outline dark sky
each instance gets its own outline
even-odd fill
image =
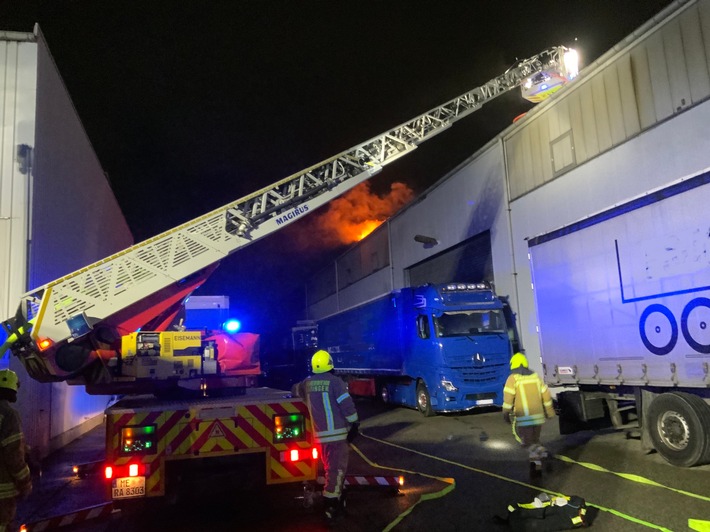
[[[0,30],[29,31],[39,22],[61,74],[134,235],[138,242],[243,196],[386,131],[495,77],[515,62],[558,44],[578,48],[584,67],[669,4],[668,0],[453,1],[449,0],[314,1],[156,0],[135,2],[110,0],[0,0]],[[306,251],[296,247],[295,228],[281,232],[236,253],[223,263],[201,294],[230,294],[232,306],[252,329],[260,329],[285,306],[286,298],[306,275],[323,267],[336,250]],[[383,194],[394,180],[407,183],[417,194],[433,183],[503,129],[530,106],[515,93],[506,94],[388,168],[373,180],[373,190]],[[283,282],[284,290],[272,289]]]

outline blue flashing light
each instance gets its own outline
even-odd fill
[[[223,328],[226,332],[231,333],[235,333],[239,331],[241,327],[241,324],[239,320],[235,319],[229,319],[223,324]]]

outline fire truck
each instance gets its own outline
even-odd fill
[[[500,95],[518,87],[531,102],[550,94],[549,79],[569,81],[577,75],[575,52],[560,45],[516,63],[499,76],[466,93],[350,149],[251,194],[24,294],[14,316],[1,322],[8,338],[0,348],[0,356],[8,349],[22,362],[30,377],[41,382],[63,382],[84,386],[89,394],[126,396],[106,410],[106,477],[110,479],[113,500],[136,499],[163,495],[171,478],[172,465],[198,462],[202,468],[210,461],[256,454],[264,459],[267,484],[315,479],[317,459],[311,423],[305,403],[283,391],[254,387],[260,371],[257,336],[243,333],[239,336],[174,329],[173,324],[186,299],[199,288],[225,257],[297,220],[374,175],[421,144]]]

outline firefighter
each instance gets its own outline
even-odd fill
[[[311,367],[313,374],[294,386],[294,392],[306,400],[313,422],[316,441],[322,445],[322,459],[325,476],[325,485],[323,491],[323,497],[326,519],[331,520],[341,513],[344,505],[343,488],[348,463],[349,443],[358,434],[359,420],[353,400],[348,391],[346,383],[332,372],[334,367],[332,357],[327,351],[319,350],[312,356]]]
[[[502,409],[504,420],[512,425],[513,433],[516,439],[529,453],[531,465],[538,464],[547,454],[545,449],[540,442],[541,429],[546,419],[554,417],[555,413],[550,392],[547,386],[538,375],[529,368],[526,356],[519,352],[513,355],[510,360],[510,374],[506,381],[504,388],[504,400]]]
[[[12,521],[15,517],[17,498],[25,498],[32,491],[32,481],[29,467],[25,459],[26,451],[19,413],[9,405],[17,400],[17,393],[20,383],[17,375],[14,371],[3,368],[0,372],[0,532],[5,532]]]

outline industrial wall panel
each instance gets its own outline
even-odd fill
[[[31,231],[32,237],[29,253],[29,276],[26,289],[39,286],[132,245],[133,239],[124,217],[83,127],[41,33],[37,34],[36,62],[37,66],[35,132],[33,146]],[[66,436],[72,434],[90,418],[100,416],[105,407],[105,397],[87,395],[83,387],[70,387],[63,382],[52,385],[33,383],[38,397],[44,395],[42,407],[48,414],[35,429],[37,441],[30,442],[46,451],[65,442]]]
[[[576,91],[567,98],[569,102],[570,119],[573,141],[574,156],[577,164],[581,164],[589,158],[584,127],[580,97],[580,91]]]
[[[604,70],[603,78],[604,86],[604,92],[606,99],[606,114],[609,120],[609,130],[611,138],[611,144],[614,145],[621,143],[627,138],[624,125],[624,115],[622,106],[620,85],[618,72],[615,64]]]
[[[375,272],[338,292],[338,310],[340,311],[348,309],[392,291],[391,276],[388,267]]]
[[[702,36],[704,53],[704,58],[705,56],[707,70],[710,71],[710,2],[705,1],[699,3],[697,6],[697,18],[699,19],[700,31],[700,35]]]
[[[34,145],[35,104],[37,69],[37,45],[34,41],[34,34],[5,32],[0,40],[0,246],[0,309],[3,315],[0,320],[12,315],[16,312],[20,296],[25,291],[27,255],[29,199],[31,163],[31,151],[25,148]],[[9,360],[0,357],[0,367],[7,367]],[[0,341],[4,340],[4,333],[0,331]]]
[[[511,197],[518,197],[532,188],[529,182],[526,178],[529,175],[524,171],[525,165],[525,151],[521,145],[527,140],[527,136],[519,134],[510,138],[506,144],[506,150],[508,159],[508,163],[510,175],[514,175],[516,179],[511,179],[509,183]]]
[[[548,122],[548,129],[549,136],[547,140],[547,149],[544,149],[544,142],[541,155],[545,164],[545,177],[544,182],[550,181],[561,171],[572,164],[574,160],[573,147],[571,131],[571,119],[570,114],[569,99],[560,100],[560,105],[550,107],[544,114]]]
[[[572,167],[576,164],[574,153],[573,136],[571,131],[567,131],[550,143],[551,158],[554,176],[558,175],[563,172]]]
[[[582,120],[587,158],[593,158],[600,152],[599,143],[599,137],[596,123],[597,123],[595,112],[594,102],[592,94],[592,84],[588,82],[582,85],[578,91],[581,104]]]
[[[688,77],[691,103],[697,103],[710,96],[710,75],[708,67],[708,59],[702,34],[700,12],[697,6],[679,16],[679,22],[681,26],[683,54],[685,58],[686,70]]]
[[[647,50],[643,47],[637,47],[632,50],[630,54],[631,64],[636,98],[641,129],[645,129],[652,126],[657,121],[656,112]]]
[[[313,304],[326,298],[336,292],[336,272],[335,263],[333,262],[323,269],[313,275],[307,280],[306,289],[308,304]]]
[[[489,230],[484,232],[406,269],[408,278],[408,285],[413,286],[419,286],[428,283],[466,282],[478,282],[485,281],[493,283],[495,279],[491,251],[491,236]]]
[[[538,159],[537,149],[542,149],[541,131],[547,128],[554,153],[551,177],[545,172],[544,183],[622,143],[675,114],[710,97],[710,2],[703,0],[678,6],[665,20],[645,28],[635,41],[627,39],[626,53],[620,46],[615,57],[611,52],[604,65],[588,73],[553,97],[553,105],[541,104],[539,112],[535,110],[505,137],[511,199],[515,199],[539,187],[543,159]],[[569,141],[562,137],[564,126],[561,120],[567,115],[573,135]],[[574,150],[574,163],[569,165],[554,161],[554,157],[572,158],[564,151],[569,148]],[[543,128],[535,122],[547,123]]]
[[[28,288],[33,288],[65,275],[132,245],[133,238],[107,179],[44,40],[40,34],[38,41],[38,68],[36,142],[32,212],[33,239],[30,254],[30,276]]]
[[[660,121],[670,117],[673,113],[673,106],[670,82],[668,75],[668,69],[666,63],[666,56],[664,46],[664,41],[662,32],[657,32],[649,38],[645,45],[647,51],[651,85],[653,93],[654,106],[656,114],[656,120]]]
[[[549,126],[545,119],[531,122],[531,127],[527,130],[527,134],[531,135],[531,140],[530,144],[531,150],[532,164],[529,170],[534,174],[534,186],[540,186],[551,178],[549,142],[550,138],[549,131]]]
[[[316,320],[334,314],[338,311],[338,306],[337,295],[334,294],[322,300],[311,302],[309,299],[307,306],[307,319],[312,320]]]
[[[523,192],[534,189],[536,187],[535,174],[531,169],[533,165],[532,154],[532,140],[533,135],[531,133],[534,121],[521,130],[520,140],[518,146],[521,151],[521,165],[518,169],[519,173],[517,175],[521,181],[521,192]]]
[[[499,236],[504,235],[507,217],[506,204],[506,194],[501,143],[496,142],[490,144],[473,159],[463,164],[435,187],[428,191],[424,200],[411,205],[390,220],[393,288],[416,284],[418,280],[411,282],[405,276],[405,270],[452,249],[476,235],[490,231],[491,246],[498,244],[505,245]],[[434,239],[425,242],[414,240],[417,234]]]
[[[671,102],[674,112],[679,112],[692,104],[688,73],[687,68],[680,22],[676,19],[665,26],[663,31],[664,43],[664,48],[671,92]]]
[[[367,276],[389,265],[389,246],[386,225],[382,225],[371,233],[368,238],[357,243],[344,254],[336,260],[337,266],[337,277],[338,289],[341,290]]]
[[[608,104],[607,103],[604,75],[593,76],[591,83],[593,104],[596,122],[597,137],[599,144],[599,151],[606,151],[612,146],[611,129]]]
[[[627,139],[636,135],[640,132],[639,114],[634,90],[634,86],[630,55],[628,53],[616,61],[616,65],[619,87],[619,93],[624,132]]]

